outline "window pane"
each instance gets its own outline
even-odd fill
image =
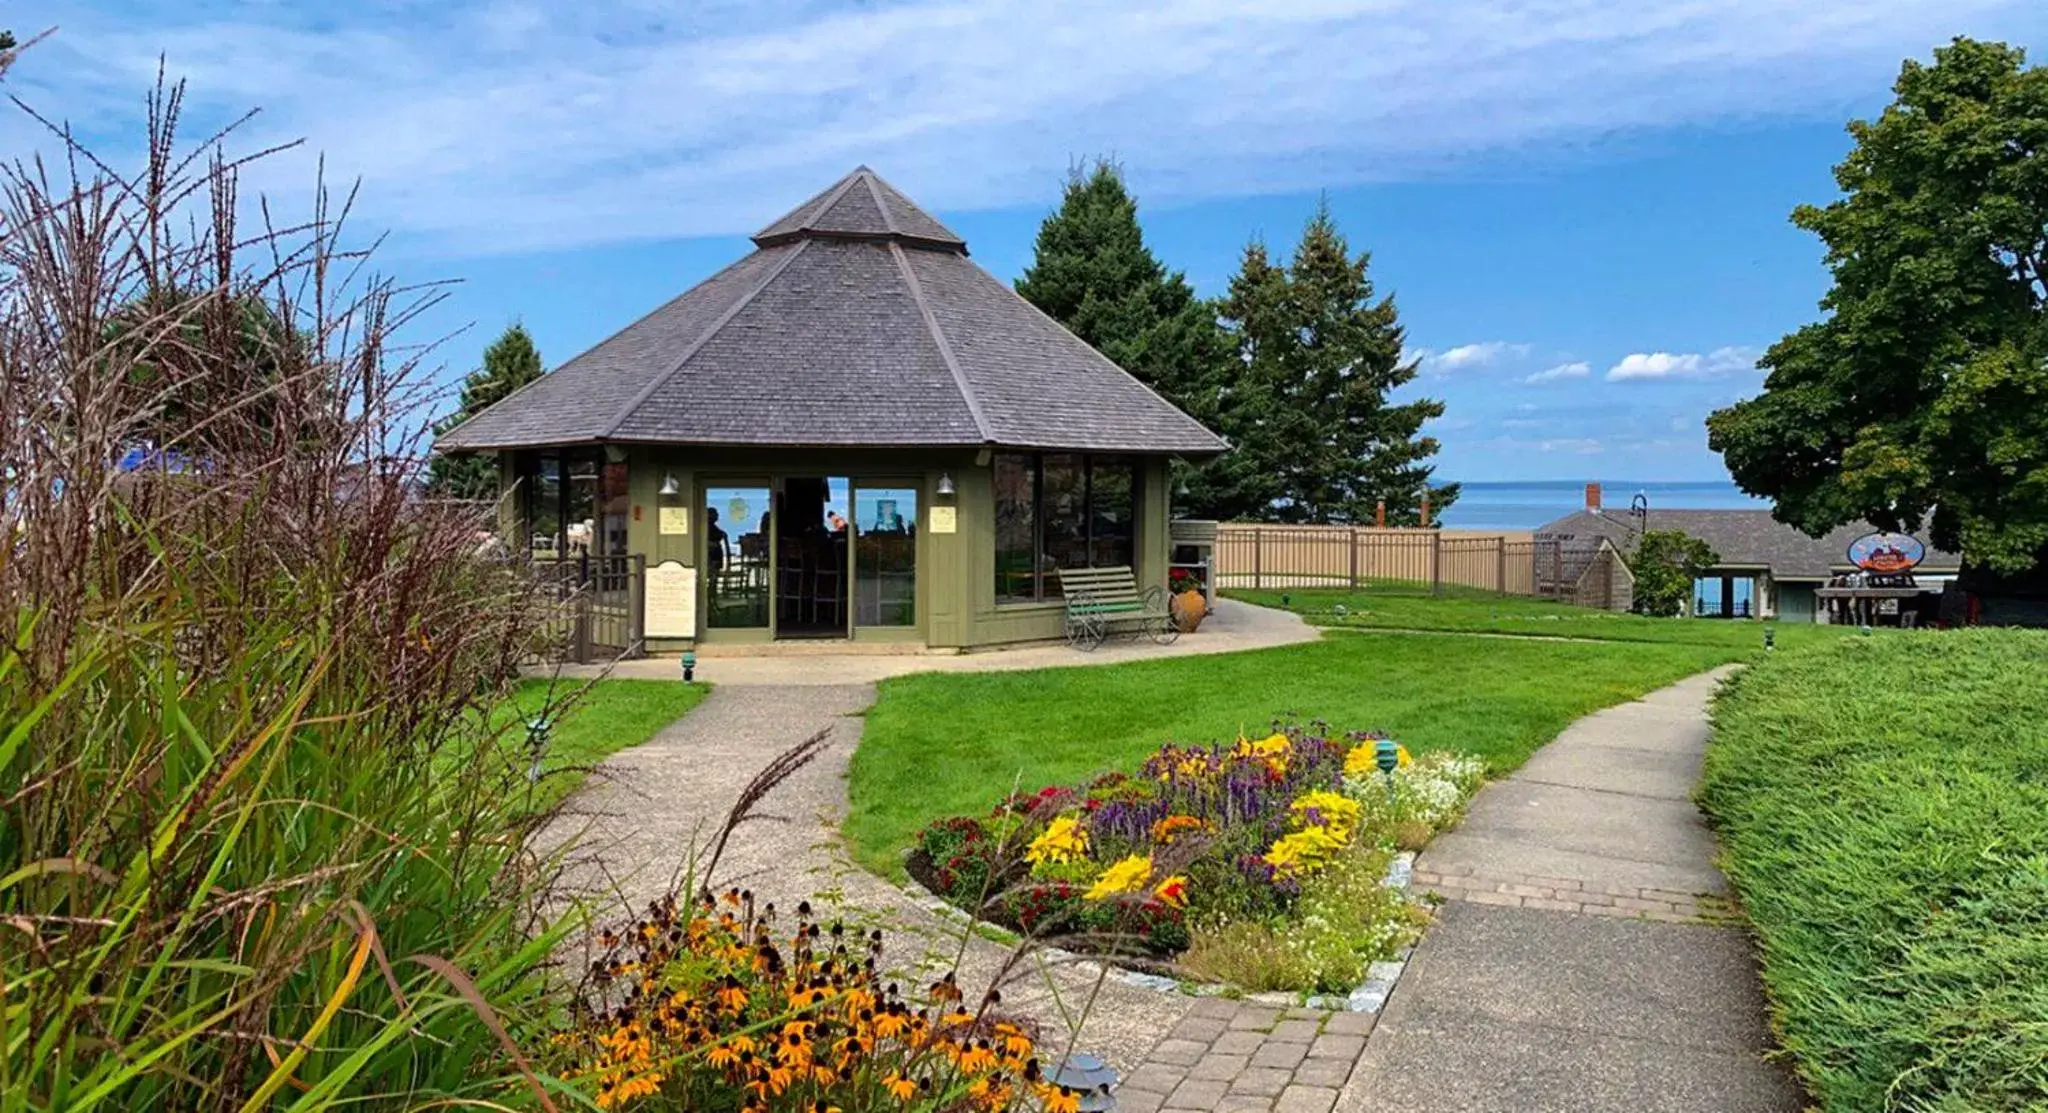
[[[528,519],[530,556],[541,559],[557,558],[562,522],[562,507],[563,477],[560,457],[552,454],[536,457],[528,486]]]
[[[568,498],[565,529],[568,556],[592,555],[595,551],[599,463],[592,454],[577,453],[568,457],[567,494]]]
[[[706,490],[705,529],[706,625],[713,628],[759,628],[768,626],[770,549],[765,520],[770,506],[770,491],[763,487],[713,487]]]
[[[1033,457],[1022,454],[998,454],[993,461],[995,532],[995,593],[999,602],[1034,599],[1040,596],[1036,551],[1036,480]]]
[[[1091,564],[1096,567],[1134,566],[1134,467],[1130,459],[1118,457],[1093,457],[1090,462],[1090,490]]]
[[[1086,509],[1086,473],[1082,456],[1072,454],[1046,454],[1043,458],[1043,545],[1047,570],[1088,567],[1090,563]]]
[[[856,490],[854,525],[856,532],[856,624],[862,626],[910,626],[915,624],[915,550],[918,515],[916,490],[908,488],[860,488]]]
[[[598,501],[601,514],[601,529],[598,541],[601,555],[616,557],[626,556],[628,552],[628,522],[630,506],[627,464],[621,463],[606,463],[603,467],[599,486]]]

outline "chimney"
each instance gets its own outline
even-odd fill
[[[1595,482],[1585,484],[1585,508],[1589,513],[1600,514],[1602,509],[1602,489],[1600,484]]]

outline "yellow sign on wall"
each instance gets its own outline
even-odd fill
[[[953,534],[957,532],[957,509],[952,506],[932,506],[929,510],[929,531],[933,534]]]
[[[659,509],[659,533],[663,535],[682,535],[689,533],[689,508],[685,506],[664,506]]]

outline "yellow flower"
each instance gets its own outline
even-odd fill
[[[1174,814],[1165,817],[1153,823],[1150,833],[1154,841],[1162,845],[1170,844],[1182,834],[1191,831],[1208,831],[1212,826],[1208,821],[1192,815]]]
[[[1187,880],[1184,875],[1172,875],[1159,883],[1154,889],[1154,896],[1163,903],[1174,908],[1186,908],[1186,888]]]
[[[1277,839],[1265,856],[1265,860],[1280,874],[1286,876],[1298,876],[1320,870],[1334,854],[1343,848],[1345,843],[1324,826],[1311,826]]]
[[[1368,776],[1378,772],[1377,753],[1373,740],[1367,740],[1353,747],[1345,757],[1344,773],[1351,776]],[[1405,769],[1413,763],[1413,757],[1404,745],[1396,744],[1397,767]]]
[[[1026,852],[1026,859],[1034,864],[1072,862],[1084,856],[1088,846],[1087,834],[1076,818],[1061,816],[1052,820],[1044,831],[1032,841]]]
[[[1088,900],[1102,900],[1117,894],[1139,891],[1146,886],[1152,871],[1152,864],[1148,855],[1130,855],[1109,867],[1083,896]]]
[[[1322,824],[1330,829],[1330,833],[1341,842],[1349,842],[1362,812],[1359,803],[1339,794],[1326,791],[1311,791],[1297,798],[1290,806],[1291,813],[1296,820],[1306,823],[1307,816],[1312,812],[1319,816]]]

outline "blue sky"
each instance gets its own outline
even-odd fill
[[[983,266],[1014,278],[1071,162],[1107,154],[1125,166],[1154,249],[1206,293],[1220,293],[1249,237],[1285,250],[1323,192],[1355,248],[1371,249],[1379,287],[1395,294],[1424,373],[1415,388],[1447,400],[1440,473],[1458,479],[1720,479],[1699,421],[1708,410],[1759,389],[1754,356],[1812,315],[1826,283],[1816,243],[1786,223],[1793,204],[1828,199],[1846,120],[1881,108],[1900,61],[1963,33],[2041,46],[2048,23],[2037,0],[1281,0],[1114,5],[1063,0],[540,4],[493,0],[367,0],[349,5],[188,2],[11,4],[1,20],[18,32],[58,27],[9,77],[14,93],[117,154],[131,146],[158,55],[189,82],[191,135],[257,106],[236,147],[303,137],[307,146],[254,167],[243,188],[301,208],[319,154],[332,180],[362,179],[355,228],[385,233],[381,267],[409,279],[461,279],[420,335],[461,330],[438,351],[452,379],[509,320],[524,319],[552,365],[573,355],[748,249],[744,235],[864,161],[960,231]],[[51,149],[26,118],[0,115],[0,150]]]

